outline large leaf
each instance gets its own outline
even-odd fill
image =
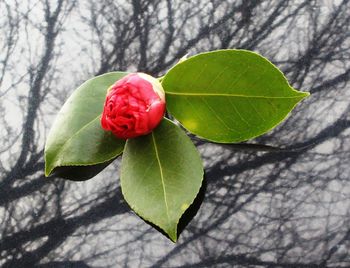
[[[100,125],[100,117],[102,112],[107,89],[115,82],[127,74],[122,72],[112,72],[90,79],[80,86],[68,99],[60,111],[52,127],[48,136],[45,148],[45,175],[48,176],[56,167],[69,166],[83,166],[94,165],[106,162],[114,158],[122,152],[125,142],[124,140],[117,139],[112,133],[104,131]]]
[[[177,225],[181,216],[194,200],[200,188],[203,177],[203,171],[202,162],[196,149],[189,137],[177,126],[168,120],[164,119],[161,123],[151,134],[128,140],[125,147],[122,160],[121,179],[121,186],[124,197],[133,210],[143,218],[159,227],[166,232],[173,241],[177,241]]]
[[[174,66],[164,77],[162,84],[166,92],[167,110],[186,128],[193,133],[211,141],[227,143],[232,142],[240,142],[260,135],[267,132],[281,122],[295,106],[298,102],[310,94],[295,90],[289,85],[285,77],[273,64],[263,57],[253,52],[242,50],[220,50],[196,55]]]

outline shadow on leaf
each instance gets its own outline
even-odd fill
[[[55,168],[51,176],[49,177],[57,177],[73,181],[84,181],[92,178],[102,171],[104,169],[110,164],[114,161],[114,159],[107,162],[95,165],[87,166],[69,166],[59,167]]]
[[[196,197],[193,202],[181,217],[178,224],[177,229],[177,238],[178,236],[178,239],[182,232],[193,218],[195,217],[204,199],[206,190],[207,188],[207,183],[205,175],[204,175],[201,187]],[[158,231],[171,240],[167,233],[165,233],[162,229],[150,222],[146,220],[139,216],[144,221]]]

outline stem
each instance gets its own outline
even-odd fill
[[[162,82],[163,78],[164,80],[165,75],[162,76],[158,78],[159,82]]]

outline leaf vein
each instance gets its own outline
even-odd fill
[[[229,130],[232,131],[239,133],[241,133],[241,132],[233,128],[228,126],[225,121],[223,121],[217,113],[204,99],[205,98],[201,98],[203,102],[220,122]]]
[[[256,108],[250,101],[248,98],[248,102],[249,104],[253,109],[260,119],[264,122],[266,122],[266,121],[260,113]]]
[[[243,122],[249,127],[252,125],[241,115],[241,114],[234,104],[230,98],[229,99],[228,98],[229,102],[233,108],[236,113]]]
[[[219,72],[213,80],[212,78],[212,81],[208,84],[207,89],[208,91],[212,85],[216,82],[219,77],[221,77],[230,66],[226,66],[220,73]]]
[[[169,226],[171,226],[170,218],[169,213],[169,209],[168,205],[166,192],[163,171],[159,156],[158,150],[154,136],[154,134],[152,131],[151,136],[152,134],[152,139],[154,146],[156,157],[157,161],[159,166],[161,179],[163,191],[164,198],[166,210],[167,217]]]
[[[246,69],[238,75],[237,74],[236,79],[233,80],[228,88],[232,88],[237,84],[241,77],[243,77],[247,72],[248,74],[248,72],[250,68],[249,64]]]
[[[263,96],[255,95],[257,96],[251,95],[252,96],[247,95],[243,95],[226,93],[195,93],[171,92],[167,91],[166,94],[170,95],[174,95],[192,97],[204,97],[208,96],[217,97],[229,97],[248,98],[253,98],[272,99],[293,99],[302,97],[300,95],[296,96]]]

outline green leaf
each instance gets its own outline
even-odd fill
[[[100,120],[107,90],[114,82],[128,74],[123,72],[112,72],[91,79],[82,84],[69,98],[63,106],[58,115],[49,133],[45,147],[45,175],[48,176],[56,167],[69,166],[85,166],[94,165],[106,162],[121,154],[126,141],[118,139],[110,132],[104,131],[100,125]]]
[[[167,109],[183,126],[193,133],[211,141],[227,143],[244,141],[262,135],[273,128],[282,121],[295,106],[299,102],[310,94],[295,90],[290,86],[281,71],[265,58],[253,52],[242,50],[220,50],[196,55],[174,66],[164,77],[162,84],[166,93]]]
[[[173,241],[177,241],[177,225],[181,216],[194,200],[200,188],[203,177],[203,171],[202,162],[196,149],[189,137],[177,126],[169,120],[164,119],[161,123],[151,134],[128,140],[125,147],[122,159],[121,180],[121,186],[124,197],[132,209],[144,219],[156,225],[166,232]]]

